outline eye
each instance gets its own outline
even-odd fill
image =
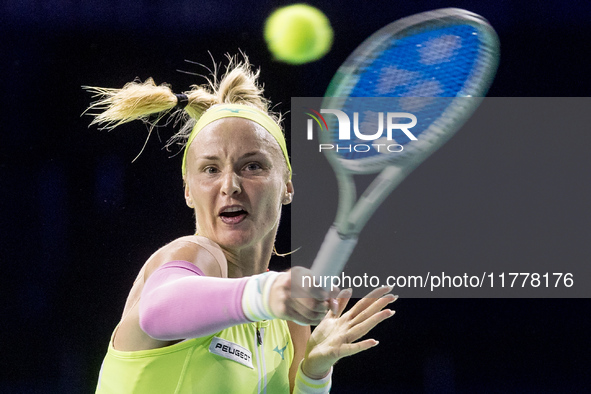
[[[257,171],[262,169],[262,167],[259,163],[253,162],[251,163],[249,163],[243,168],[247,171]]]
[[[207,174],[215,174],[219,171],[218,170],[216,167],[210,166],[208,166],[204,168],[203,172],[205,172]]]

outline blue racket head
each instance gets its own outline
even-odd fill
[[[421,13],[397,21],[379,30],[363,42],[346,60],[332,79],[322,104],[322,109],[338,109],[348,114],[351,125],[351,140],[339,139],[339,126],[336,116],[326,116],[327,130],[320,130],[320,142],[333,145],[336,149],[324,150],[333,165],[354,174],[375,173],[389,165],[416,166],[452,136],[474,111],[489,88],[497,69],[499,54],[499,42],[496,33],[484,18],[465,10],[449,8]],[[358,131],[363,134],[374,134],[378,129],[380,113],[383,118],[383,137],[387,135],[387,113],[410,113],[416,117],[417,124],[409,130],[416,140],[400,129],[392,129],[391,139],[384,137],[372,143],[353,134],[354,112],[358,113]],[[393,123],[410,123],[413,119],[392,119]]]

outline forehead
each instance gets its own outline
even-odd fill
[[[219,153],[223,153],[227,154],[236,151],[260,151],[275,156],[276,153],[281,153],[279,145],[271,135],[270,133],[257,123],[243,118],[230,117],[219,119],[207,125],[197,134],[190,147],[190,154],[197,155],[206,155]]]

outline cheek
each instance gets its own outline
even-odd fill
[[[267,192],[264,198],[264,204],[269,216],[276,216],[280,214],[282,205],[283,197],[284,193],[282,188],[276,188],[269,187]]]
[[[195,206],[196,213],[203,213],[209,211],[213,202],[214,191],[212,187],[205,184],[200,183],[192,181],[189,185],[189,194]]]
[[[243,190],[252,204],[258,206],[258,208],[266,213],[270,213],[277,210],[275,209],[280,203],[281,188],[277,186],[279,184],[268,179],[265,182],[249,183]]]
[[[192,197],[197,197],[204,198],[212,192],[214,188],[214,184],[211,182],[204,181],[203,177],[197,175],[189,177],[188,185],[190,193]]]

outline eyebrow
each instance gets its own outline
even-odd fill
[[[258,155],[262,153],[261,151],[251,151],[253,152],[248,152],[241,156],[239,159],[243,159]],[[198,156],[197,159],[203,159],[212,161],[219,160],[219,156],[213,155],[208,155],[204,156]]]

